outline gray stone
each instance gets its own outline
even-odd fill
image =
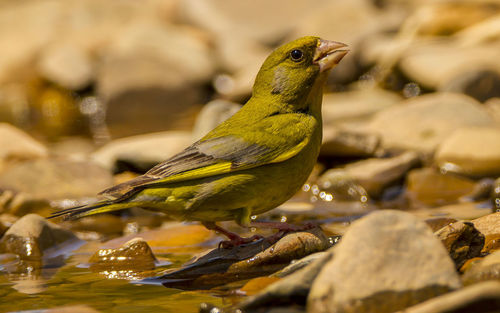
[[[368,159],[349,164],[343,168],[348,175],[358,183],[373,197],[379,197],[385,188],[401,180],[411,168],[417,166],[420,162],[418,154],[410,151],[397,156],[388,158]]]
[[[453,264],[442,244],[433,234],[426,224],[407,212],[385,210],[375,212],[353,223],[340,242],[334,249],[334,258],[325,265],[315,280],[309,294],[307,308],[308,312],[393,312],[461,287],[461,283]]]
[[[484,283],[475,284],[464,288],[429,300],[409,308],[404,311],[406,313],[464,313],[468,312],[481,313],[493,313],[498,312],[500,305],[500,282],[482,282]]]
[[[461,128],[457,130],[442,143],[438,149],[435,156],[435,161],[437,165],[443,168],[448,168],[452,171],[461,174],[473,176],[483,176],[494,177],[500,175],[500,128],[496,127],[483,128]]]
[[[215,100],[206,104],[200,112],[197,117],[193,131],[193,139],[197,140],[201,138],[221,123],[236,113],[242,107],[240,104],[224,100]]]
[[[94,163],[87,161],[73,161],[65,159],[37,159],[39,160],[28,161],[12,165],[7,168],[0,175],[0,186],[4,189],[8,189],[28,194],[31,198],[55,200],[67,198],[72,198],[93,197],[100,191],[113,184],[113,179],[109,171]]]
[[[486,215],[475,219],[471,221],[476,229],[480,231],[485,237],[485,242],[483,252],[490,252],[497,249],[500,249],[500,211],[495,213]]]
[[[45,157],[48,155],[48,151],[46,147],[27,134],[12,125],[5,123],[0,123],[0,160],[3,160],[11,158],[27,159]]]
[[[372,156],[377,153],[380,145],[380,136],[375,134],[359,132],[347,129],[340,129],[336,127],[326,127],[323,132],[323,140],[320,153],[322,156],[335,157],[361,157]]]
[[[184,131],[167,131],[163,132],[153,133],[128,137],[114,140],[100,148],[90,156],[93,161],[106,168],[116,170],[117,168],[117,162],[124,162],[140,170],[147,170],[158,163],[180,152],[192,143],[192,136],[190,132]]]
[[[72,232],[50,222],[38,215],[34,214],[29,214],[24,216],[11,226],[9,230],[4,235],[0,241],[0,248],[5,253],[11,253],[18,254],[22,259],[36,261],[40,260],[50,249],[53,251],[62,250],[62,247],[65,246],[79,243],[80,241]]]
[[[498,250],[493,252],[485,257],[479,260],[472,263],[466,270],[462,278],[465,285],[475,284],[482,281],[491,280],[500,280],[500,250]]]
[[[367,129],[382,136],[383,146],[388,148],[417,150],[426,153],[431,153],[437,148],[439,144],[460,127],[491,126],[496,125],[492,118],[476,100],[461,94],[441,93],[435,93],[416,97],[403,101],[400,105],[389,108],[376,114],[373,119],[368,125]]]
[[[435,232],[435,234],[442,242],[456,265],[457,270],[461,268],[467,260],[477,257],[481,255],[481,251],[484,245],[485,239],[484,235],[477,230],[471,222],[464,222],[460,221],[448,225]]]
[[[84,88],[89,85],[94,78],[94,65],[89,55],[80,47],[69,44],[54,44],[44,49],[38,61],[38,69],[41,75],[48,80],[53,82],[69,90],[78,90]]]

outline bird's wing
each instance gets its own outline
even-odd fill
[[[304,119],[287,116],[290,121],[285,125],[275,122],[280,118],[278,114],[276,118],[269,117],[251,126],[243,132],[235,134],[205,139],[197,142],[171,158],[157,165],[143,175],[105,190],[100,195],[112,199],[120,198],[150,185],[172,183],[218,175],[250,168],[269,163],[275,163],[284,161],[296,155],[308,142],[310,137],[306,131],[301,131],[302,127],[296,123],[304,123]],[[282,126],[277,129],[277,125]]]

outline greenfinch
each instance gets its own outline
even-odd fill
[[[243,226],[249,226],[252,215],[261,214],[278,206],[293,196],[301,187],[308,177],[318,157],[322,138],[322,123],[321,110],[323,87],[329,72],[348,52],[345,44],[309,36],[287,43],[274,50],[265,60],[256,77],[251,98],[236,114],[219,125],[205,136],[178,154],[157,165],[143,175],[105,190],[99,194],[105,199],[95,203],[56,212],[50,217],[62,216],[66,219],[74,219],[99,213],[108,212],[134,207],[140,207],[161,212],[177,220],[200,221],[208,228],[225,234],[230,239],[229,243],[240,244],[248,241],[222,228],[214,222],[232,220]]]

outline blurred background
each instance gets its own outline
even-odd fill
[[[0,187],[3,191],[3,210],[18,216],[57,200],[92,197],[101,189],[145,171],[158,162],[176,153],[238,110],[250,96],[253,80],[263,60],[276,46],[304,35],[312,35],[349,44],[351,51],[329,77],[324,102],[325,137],[316,177],[331,167],[334,172],[322,177],[327,186],[342,186],[347,181],[357,187],[333,194],[322,192],[322,199],[350,199],[394,199],[407,187],[424,188],[447,172],[457,173],[447,191],[418,190],[405,196],[411,207],[435,206],[452,202],[473,189],[481,178],[495,179],[499,174],[500,73],[500,1],[490,0],[437,1],[369,0],[257,1],[185,0],[111,1],[85,0],[7,1],[0,1]],[[408,176],[409,169],[422,166],[426,168]],[[318,187],[313,198],[321,194]]]

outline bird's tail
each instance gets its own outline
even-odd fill
[[[103,200],[105,201],[100,201],[93,204],[84,205],[66,209],[58,211],[53,213],[48,217],[49,219],[59,217],[63,217],[64,220],[72,220],[87,216],[96,214],[101,213],[115,211],[128,208],[137,206],[137,203],[118,203],[108,200]]]

